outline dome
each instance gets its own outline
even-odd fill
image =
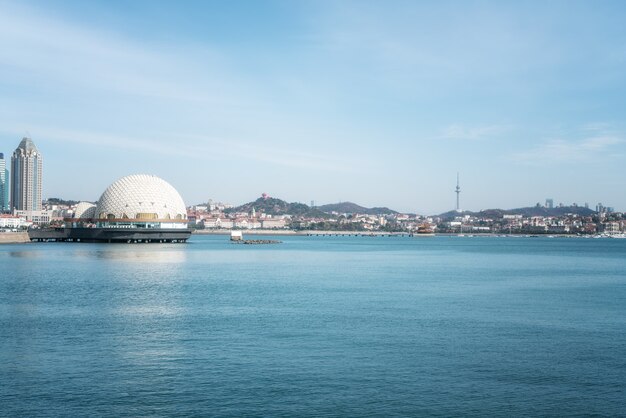
[[[137,174],[121,178],[109,186],[100,197],[95,212],[95,217],[99,219],[138,219],[143,221],[158,220],[162,221],[169,220],[186,220],[186,209],[183,200],[175,188],[161,178],[153,175]]]
[[[73,218],[78,219],[80,218],[85,219],[95,218],[95,213],[96,205],[92,203],[88,202],[79,202],[74,211]]]

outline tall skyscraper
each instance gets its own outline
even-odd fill
[[[41,210],[42,198],[42,168],[43,158],[30,138],[24,137],[14,152],[11,161],[11,208],[16,210],[33,211],[37,211]]]
[[[6,162],[3,153],[0,153],[0,212],[9,210],[9,172],[6,166]]]

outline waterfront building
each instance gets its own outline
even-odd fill
[[[33,223],[20,216],[4,215],[0,215],[0,229],[18,229],[16,228],[24,229],[29,227]]]
[[[14,152],[11,161],[11,209],[21,211],[40,211],[42,207],[42,171],[43,159],[41,155],[33,142],[30,138],[24,137],[17,148]]]
[[[73,218],[69,221],[80,222],[89,222],[100,228],[135,228],[168,229],[187,229],[187,217],[186,210],[183,200],[173,186],[156,176],[151,175],[139,174],[124,177],[111,184],[104,192],[96,204],[85,202],[80,202],[74,211]]]
[[[233,220],[226,218],[218,218],[216,222],[217,227],[220,228],[227,229],[231,229],[234,227],[234,223]]]
[[[13,214],[18,217],[22,218],[27,221],[33,224],[42,225],[47,225],[53,220],[54,214],[52,210],[18,210],[14,209]]]
[[[95,204],[81,201],[75,208],[71,217],[64,218],[65,226],[62,231],[56,231],[52,234],[48,231],[31,231],[31,239],[45,240],[50,239],[88,242],[92,241],[107,242],[185,242],[192,232],[188,229],[186,208],[182,198],[175,188],[164,180],[154,175],[138,174],[121,178],[110,185]]]
[[[284,219],[276,219],[272,218],[270,219],[266,219],[262,220],[262,226],[265,230],[266,229],[285,228],[286,224]]]
[[[0,153],[0,212],[10,211],[9,200],[9,172],[6,165],[6,161],[3,153]]]

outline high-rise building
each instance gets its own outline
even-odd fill
[[[6,162],[3,153],[0,153],[0,212],[9,210],[9,172],[6,166]]]
[[[552,198],[547,198],[546,200],[545,207],[549,209],[555,208],[554,207],[554,202]]]
[[[42,168],[43,158],[30,138],[24,137],[14,152],[11,161],[11,209],[22,211],[40,211],[42,203]]]
[[[603,203],[598,203],[596,206],[596,212],[600,213],[604,213],[605,211],[605,207],[601,204]]]

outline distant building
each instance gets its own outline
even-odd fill
[[[24,218],[18,216],[8,215],[0,215],[0,228],[5,229],[27,228],[33,224]]]
[[[545,207],[549,209],[553,209],[554,207],[554,203],[553,199],[549,198],[547,198],[545,203]]]
[[[6,161],[3,153],[0,153],[0,212],[6,211],[10,211],[9,192],[9,172],[6,166]]]
[[[41,211],[42,199],[42,170],[43,158],[30,138],[24,137],[14,152],[11,161],[11,209],[19,211]]]
[[[217,227],[226,229],[230,229],[234,227],[234,224],[232,220],[224,218],[225,219],[218,218],[217,223]]]
[[[596,212],[600,213],[604,213],[605,211],[605,209],[603,205],[601,204],[603,203],[598,203],[596,206]]]
[[[221,218],[204,218],[203,223],[205,229],[233,229],[233,221],[227,218]]]
[[[284,219],[264,219],[262,222],[262,228],[267,229],[281,228],[285,228],[286,224]]]
[[[54,211],[50,210],[39,210],[35,211],[31,210],[14,210],[14,215],[18,217],[22,218],[28,222],[39,225],[44,225],[50,223],[53,219]]]

